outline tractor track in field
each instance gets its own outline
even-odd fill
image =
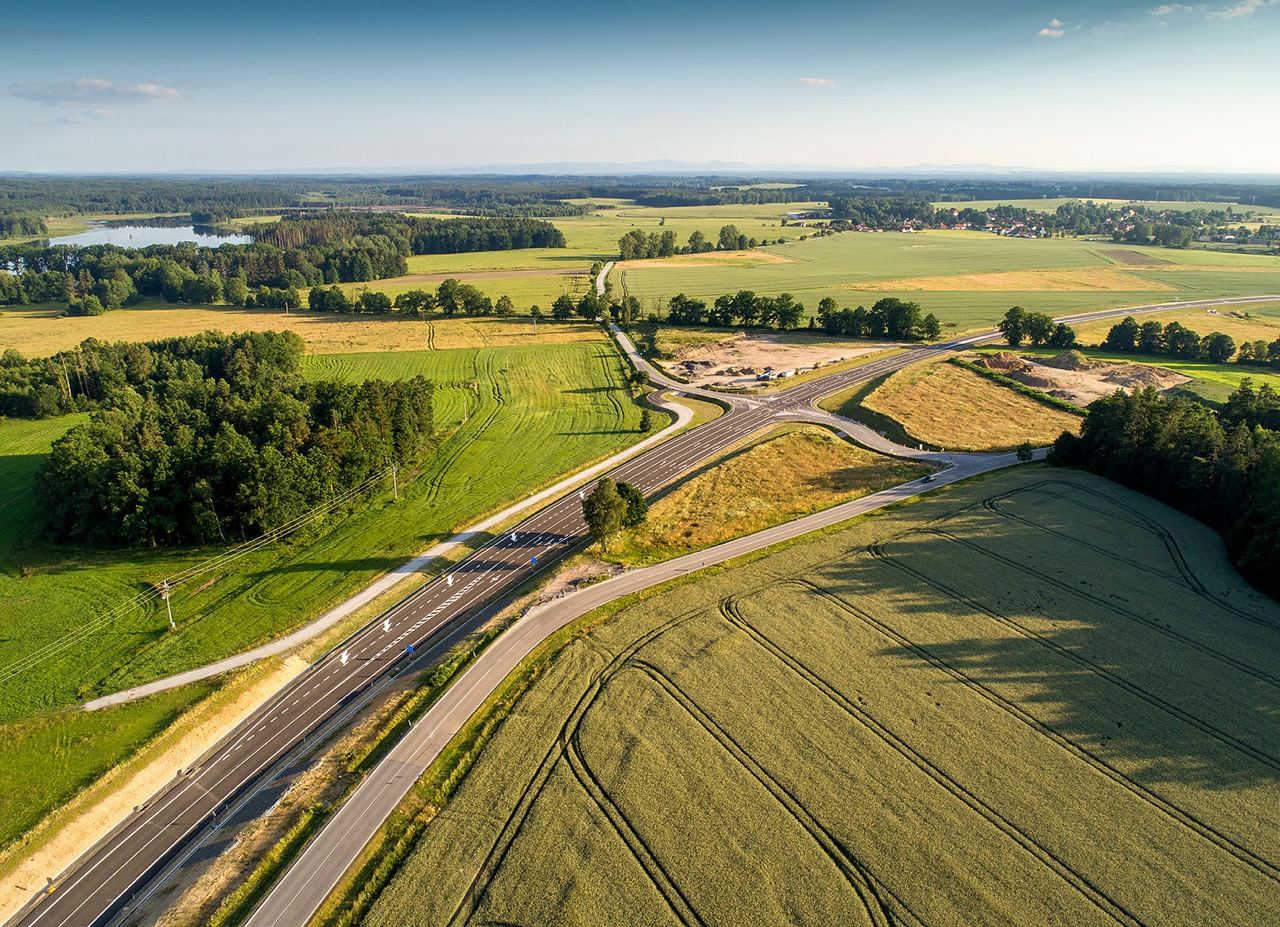
[[[887,894],[916,924],[923,924],[899,897],[885,887],[854,857],[837,837],[824,828],[820,822],[804,808],[803,803],[765,769],[660,668],[644,660],[634,659],[630,665],[646,674],[743,768],[808,835],[841,873],[849,887],[857,894],[870,922],[878,927],[892,925],[897,921],[882,895]]]
[[[1088,749],[976,679],[889,626],[870,613],[805,579],[792,581],[805,587],[807,593],[820,597],[837,609],[972,691],[985,701],[1048,739],[1136,797],[1272,881],[1280,885],[1280,866],[1258,855],[1245,846],[1194,815],[1149,790]]]
[[[646,874],[657,891],[661,894],[671,911],[682,923],[691,927],[700,927],[705,923],[672,876],[592,771],[583,754],[578,736],[579,730],[577,725],[564,744],[563,757],[574,777],[586,795],[609,822],[614,831]]]
[[[1280,680],[1263,670],[1245,663],[1182,634],[1138,612],[1071,585],[1025,564],[990,550],[974,542],[938,528],[931,528],[922,533],[931,534],[981,555],[1028,577],[1058,589],[1070,596],[1078,597],[1118,616],[1149,628],[1177,643],[1236,670],[1280,691]]]
[[[1134,508],[1116,500],[1108,500],[1117,508],[1128,513],[1132,518],[1117,519],[1152,533],[1162,541],[1177,571],[1181,574],[1189,589],[1206,601],[1239,618],[1272,631],[1280,632],[1280,625],[1241,608],[1216,596],[1201,582],[1188,562],[1172,533]],[[1045,491],[1046,495],[1058,500],[1113,519],[1116,515],[1096,506],[1090,506],[1066,494]],[[1005,517],[1021,520],[1041,530],[1054,531],[1006,512],[1000,507],[1000,503],[1018,493],[1013,492],[994,497],[983,505]],[[1103,499],[1102,494],[1084,487],[1071,486],[1059,480],[1048,479],[1026,488],[1031,489],[1050,485],[1069,487],[1073,492]],[[1087,547],[1092,547],[1087,542],[1062,534],[1061,536]],[[1118,556],[1102,548],[1095,548],[1109,557]]]
[[[644,646],[667,631],[703,612],[705,608],[699,608],[668,620],[635,640],[609,662],[583,693],[557,735],[553,744],[543,757],[512,811],[507,817],[498,835],[448,922],[452,927],[467,924],[487,892],[488,888],[523,827],[533,806],[558,762],[565,756],[566,747],[581,717],[595,700],[602,685],[621,666]],[[671,912],[684,923],[701,923],[684,918],[674,905]],[[672,901],[655,881],[654,887],[671,906]]]
[[[751,623],[742,618],[735,605],[736,597],[722,601],[720,612],[729,624],[740,629],[794,674],[822,695],[845,714],[954,798],[959,801],[1035,859],[1111,920],[1129,927],[1143,927],[1142,921],[1076,870],[934,764],[860,707],[783,650],[774,646],[766,636],[759,634]]]
[[[1280,772],[1280,760],[1248,743],[1185,711],[1090,659],[1058,644],[1045,635],[1025,627],[1010,617],[985,606],[971,597],[902,563],[896,558],[884,551],[882,543],[868,547],[869,552],[881,562],[947,598],[964,605],[978,614],[985,615],[1025,639],[1037,643],[1091,673],[1171,716],[1193,727],[1217,741],[1275,772]]]

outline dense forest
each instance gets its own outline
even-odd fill
[[[1152,388],[1132,393],[1120,391],[1090,404],[1079,437],[1065,432],[1055,443],[1050,459],[1063,465],[1080,466],[1152,496],[1201,520],[1223,534],[1231,560],[1245,577],[1272,596],[1280,596],[1280,575],[1274,567],[1280,560],[1280,397],[1266,385],[1255,391],[1246,378],[1219,412],[1184,397],[1163,398]]]
[[[250,230],[257,243],[271,245],[285,251],[310,246],[335,248],[359,244],[378,250],[390,249],[400,256],[543,248],[564,248],[564,234],[549,222],[526,218],[425,218],[392,213],[371,213],[351,211],[323,211],[287,217],[272,223],[255,225]]]
[[[51,538],[96,544],[147,546],[244,540],[284,525],[322,503],[377,480],[391,464],[416,464],[429,449],[433,432],[432,385],[421,377],[397,382],[371,381],[361,384],[305,381],[297,366],[304,345],[293,332],[228,335],[209,333],[144,344],[84,344],[64,373],[98,409],[88,423],[72,429],[56,442],[37,474],[37,490],[44,506],[45,528]]]
[[[7,238],[17,238],[27,236],[39,236],[48,234],[48,227],[46,222],[41,216],[26,214],[0,214],[0,239]]]
[[[0,248],[0,304],[10,305],[57,301],[66,302],[70,314],[95,315],[149,296],[172,302],[299,308],[303,288],[342,282],[364,282],[404,275],[407,271],[406,257],[410,254],[564,246],[563,233],[545,221],[520,218],[423,219],[390,214],[339,212],[303,216],[253,228],[260,239],[246,245],[226,244],[213,248],[187,243],[126,249],[109,244],[83,247],[15,245]]]
[[[565,198],[592,197],[590,186],[580,181],[548,179],[313,176],[228,177],[124,176],[80,177],[45,175],[0,176],[0,215],[24,213],[42,215],[183,213],[202,223],[281,210],[321,207],[430,207],[476,215],[532,216],[581,214],[583,207],[564,202]]]

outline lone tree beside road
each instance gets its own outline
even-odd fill
[[[605,476],[599,482],[595,490],[582,501],[583,515],[593,539],[601,544],[602,548],[607,551],[609,539],[623,527],[635,527],[642,523],[647,514],[647,505],[638,489],[626,482],[618,483]]]

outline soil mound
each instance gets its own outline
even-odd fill
[[[1055,357],[1041,361],[1042,365],[1058,369],[1078,371],[1085,370],[1091,370],[1106,366],[1105,362],[1093,361],[1077,350],[1069,350]]]
[[[1008,351],[1003,351],[980,358],[976,364],[987,369],[1007,374],[1028,371],[1033,367],[1029,362]]]

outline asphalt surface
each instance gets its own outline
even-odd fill
[[[149,800],[9,922],[16,927],[80,927],[105,924],[234,799],[369,688],[387,678],[405,658],[470,611],[497,599],[586,540],[580,497],[594,489],[594,483],[551,504],[461,561],[453,571],[431,582],[373,622],[259,708],[192,769],[178,771],[172,784]],[[608,476],[634,484],[647,496],[742,439],[776,422],[783,415],[809,410],[820,397],[865,382],[912,363],[997,338],[992,332],[914,349],[900,355],[810,381],[768,398],[733,399],[731,411],[714,421],[681,434],[618,467]],[[1262,300],[1252,299],[1202,301],[1128,308],[1068,317],[1070,321]],[[655,383],[667,380],[651,371]]]
[[[638,569],[531,609],[495,641],[388,754],[312,840],[246,922],[246,927],[304,927],[392,812],[452,738],[517,665],[537,645],[566,624],[615,599],[880,508],[974,475],[1018,463],[1015,454],[966,455],[928,484],[917,480],[722,544],[649,567]]]

